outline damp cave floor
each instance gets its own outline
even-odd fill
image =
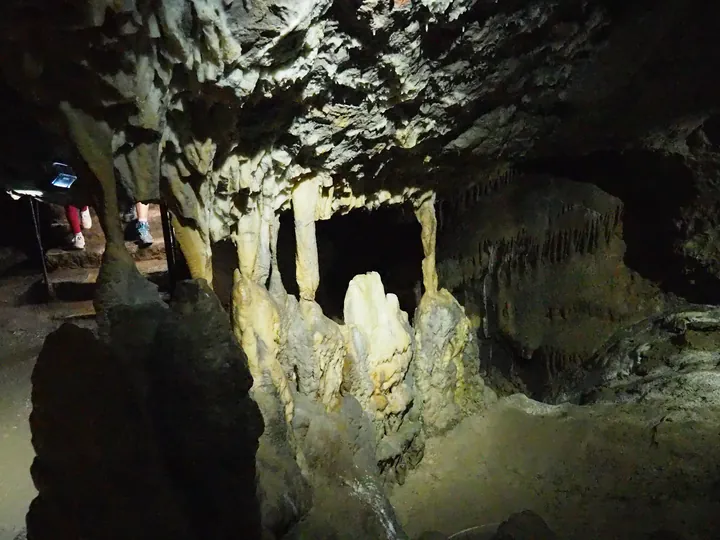
[[[452,534],[479,526],[501,523],[514,513],[529,509],[541,515],[561,540],[642,540],[659,530],[679,533],[684,540],[714,540],[720,527],[720,410],[694,409],[650,403],[548,406],[518,395],[504,398],[481,415],[467,418],[444,437],[429,439],[421,466],[408,475],[406,482],[392,491],[391,500],[400,520],[411,538],[429,530]],[[485,540],[485,536],[467,536],[468,540]]]
[[[24,525],[24,517],[30,502],[35,495],[35,490],[30,477],[29,468],[34,457],[28,420],[31,409],[31,376],[35,360],[41,349],[45,337],[67,320],[89,328],[94,328],[94,321],[87,315],[92,313],[92,303],[89,299],[46,303],[41,300],[43,289],[41,277],[35,274],[4,277],[0,280],[0,540],[12,540]]]
[[[468,418],[445,436],[428,440],[424,461],[409,475],[404,485],[392,489],[391,500],[404,527],[412,538],[427,530],[439,530],[448,534],[479,525],[501,522],[514,512],[532,508],[546,519],[562,540],[609,539],[626,540],[643,538],[654,529],[665,528],[683,533],[686,540],[714,538],[711,531],[720,530],[720,476],[717,469],[720,463],[720,411],[696,411],[685,421],[660,423],[667,411],[645,405],[617,405],[582,407],[549,407],[516,395],[501,401],[482,414]],[[70,295],[47,304],[37,300],[39,275],[0,278],[0,540],[12,540],[24,524],[25,513],[35,493],[29,471],[34,455],[28,423],[32,370],[45,336],[67,320],[89,329],[95,328],[90,296],[74,296],[58,287],[59,293]],[[74,284],[77,293],[94,280],[92,269],[65,270],[64,282]]]

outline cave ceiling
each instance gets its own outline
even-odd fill
[[[567,155],[647,143],[659,148],[708,117],[719,103],[720,79],[715,75],[720,53],[713,45],[720,23],[715,3],[702,1],[514,0],[53,0],[5,0],[0,7],[0,44],[5,116],[23,125],[22,113],[41,120],[42,129],[56,132],[47,150],[38,148],[39,135],[26,125],[5,131],[7,153],[4,172],[28,170],[29,153],[22,147],[35,146],[34,156],[57,155],[69,140],[82,147],[66,126],[73,114],[102,125],[105,136],[92,139],[96,148],[79,152],[87,162],[99,151],[112,156],[117,180],[133,198],[149,201],[167,193],[177,214],[198,223],[199,206],[216,215],[205,228],[214,239],[226,237],[238,216],[263,195],[277,211],[290,205],[290,188],[302,178],[318,177],[329,202],[321,218],[351,208],[405,200],[428,189],[451,189],[463,182],[478,182],[499,168],[531,158]]]

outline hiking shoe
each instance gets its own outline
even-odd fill
[[[153,244],[153,238],[150,232],[149,224],[146,222],[138,221],[136,227],[138,237],[137,242],[141,247],[148,247]]]
[[[85,241],[84,237],[82,233],[78,233],[73,236],[73,238],[71,241],[71,246],[72,244],[73,249],[82,250],[86,249],[85,248]]]
[[[89,208],[83,209],[80,213],[82,228],[88,230],[86,229],[91,229],[92,225],[92,218],[90,213]]]

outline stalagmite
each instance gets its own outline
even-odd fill
[[[291,313],[286,343],[281,355],[282,364],[294,372],[298,391],[323,404],[328,411],[335,410],[340,405],[344,363],[347,355],[345,340],[341,327],[323,314],[321,307],[316,302],[301,299]]]
[[[416,204],[416,215],[422,227],[422,243],[425,257],[422,264],[423,276],[426,291],[419,304],[415,318],[415,352],[413,364],[413,372],[422,404],[424,426],[429,433],[440,433],[452,427],[462,416],[495,399],[494,393],[485,387],[478,371],[478,348],[472,330],[473,326],[464,309],[446,289],[439,290],[436,263],[436,249],[437,223],[434,205],[435,193]],[[475,274],[480,265],[475,262],[463,274]],[[495,250],[491,254],[493,266],[496,259]],[[487,319],[488,306],[486,302],[484,308]]]
[[[438,278],[436,266],[436,255],[437,221],[435,211],[435,202],[436,196],[434,193],[423,200],[416,208],[416,216],[422,227],[422,239],[423,249],[425,257],[422,262],[423,280],[426,292],[429,294],[435,294],[438,290]]]
[[[233,325],[236,336],[248,358],[249,369],[254,380],[253,390],[267,390],[277,394],[283,406],[285,418],[288,424],[292,421],[294,408],[286,374],[279,361],[281,319],[278,307],[264,287],[254,282],[236,269],[234,276],[233,305]]]
[[[238,220],[235,242],[238,254],[238,261],[240,273],[243,277],[252,281],[256,281],[255,277],[260,247],[260,237],[259,233],[260,229],[261,217],[260,212],[255,208],[244,214]]]
[[[112,157],[112,132],[107,123],[98,120],[66,103],[62,103],[61,108],[67,120],[70,134],[83,159],[99,183],[102,199],[98,208],[101,223],[106,239],[106,244],[101,268],[98,277],[94,304],[98,317],[98,326],[102,335],[109,330],[108,314],[113,307],[130,304],[135,305],[153,305],[165,308],[155,285],[146,280],[140,273],[125,246],[123,230],[120,224],[116,182]]]
[[[444,432],[452,427],[464,416],[496,400],[496,396],[492,390],[486,387],[479,373],[479,353],[473,325],[460,304],[447,290],[443,289],[433,295],[424,295],[415,317],[415,338],[416,350],[413,362],[413,373],[422,403],[422,418],[427,433],[436,434]]]
[[[319,284],[319,268],[315,224],[317,206],[320,194],[320,187],[318,178],[312,178],[303,181],[293,189],[292,196],[295,224],[297,250],[296,255],[296,277],[301,299],[313,301]]]
[[[280,307],[267,290],[266,284],[270,275],[273,256],[271,252],[276,241],[276,232],[273,236],[273,223],[279,225],[270,202],[260,198],[256,205],[251,207],[239,220],[234,238],[238,254],[238,268],[234,273],[233,306],[234,331],[248,358],[249,367],[254,380],[254,391],[264,391],[277,395],[284,408],[285,419],[289,424],[293,415],[293,401],[285,371],[280,363],[279,356],[281,345],[281,318]],[[262,412],[267,417],[267,411]]]
[[[400,309],[397,297],[393,294],[386,294],[379,274],[373,272],[357,276],[350,282],[344,303],[344,317],[350,337],[348,345],[353,359],[353,393],[364,407],[379,420],[390,414],[400,414],[409,407],[411,395],[404,382],[413,354],[413,334],[406,313]]]

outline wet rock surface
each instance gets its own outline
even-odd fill
[[[388,499],[375,452],[375,428],[354,397],[345,397],[337,412],[327,413],[315,403],[300,396],[296,402],[297,408],[293,426],[304,457],[310,482],[313,488],[313,507],[287,535],[288,540],[319,538],[328,540],[334,538],[406,540],[406,536]]]

